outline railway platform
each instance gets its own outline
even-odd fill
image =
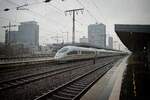
[[[126,68],[127,64],[128,56],[118,61],[112,68],[113,69],[111,69],[98,81],[97,82],[94,86],[92,86],[90,90],[80,99],[83,100],[119,100],[120,93],[121,89],[121,85],[123,77],[123,74]]]
[[[147,60],[146,56],[140,53],[135,53],[129,57],[128,62],[128,63],[125,74],[124,73],[124,78],[122,82],[122,84],[120,96],[120,100],[149,100],[150,98],[150,91],[149,93],[150,87],[150,65],[149,67],[150,63]]]
[[[50,61],[53,60],[53,57],[44,57],[46,58],[42,57],[44,58],[35,58],[23,59],[19,59],[6,61],[0,61],[0,65],[14,64],[21,63],[34,62],[46,61]]]
[[[6,64],[17,63],[24,62],[37,61],[50,60],[54,58],[52,57],[45,57],[41,58],[29,58],[23,59],[19,59],[5,60],[0,60],[0,64]]]
[[[45,63],[53,63],[54,61],[53,57],[44,57],[46,58],[42,57],[44,58],[31,58],[27,59],[29,58],[23,59],[10,60],[6,61],[0,61],[0,70],[11,69],[15,67],[19,67],[29,65],[43,64],[43,63],[47,64]]]

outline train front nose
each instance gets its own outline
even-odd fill
[[[66,55],[66,54],[68,50],[68,49],[69,48],[65,47],[61,49],[60,49],[56,54],[54,58],[54,59],[59,60],[63,60],[65,55]]]
[[[59,53],[56,53],[56,56],[55,54],[54,59],[59,60],[61,60],[63,58],[63,54]]]

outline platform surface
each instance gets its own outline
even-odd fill
[[[127,63],[128,56],[118,61],[104,76],[93,86],[91,88],[80,100],[119,100],[119,98],[121,86],[122,79],[124,70],[125,70]]]

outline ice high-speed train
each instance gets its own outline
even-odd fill
[[[97,57],[95,58],[110,56],[114,56],[121,55],[124,53],[122,52],[110,50],[101,49],[91,48],[82,47],[72,46],[65,46],[59,50],[58,51],[55,55],[54,59],[57,61],[67,61],[74,60],[87,59],[91,59]]]

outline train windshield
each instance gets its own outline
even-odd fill
[[[76,54],[79,52],[77,51],[71,51],[67,53],[67,55],[71,55]]]
[[[69,49],[67,48],[62,48],[59,52],[59,53],[63,53],[67,51]]]

